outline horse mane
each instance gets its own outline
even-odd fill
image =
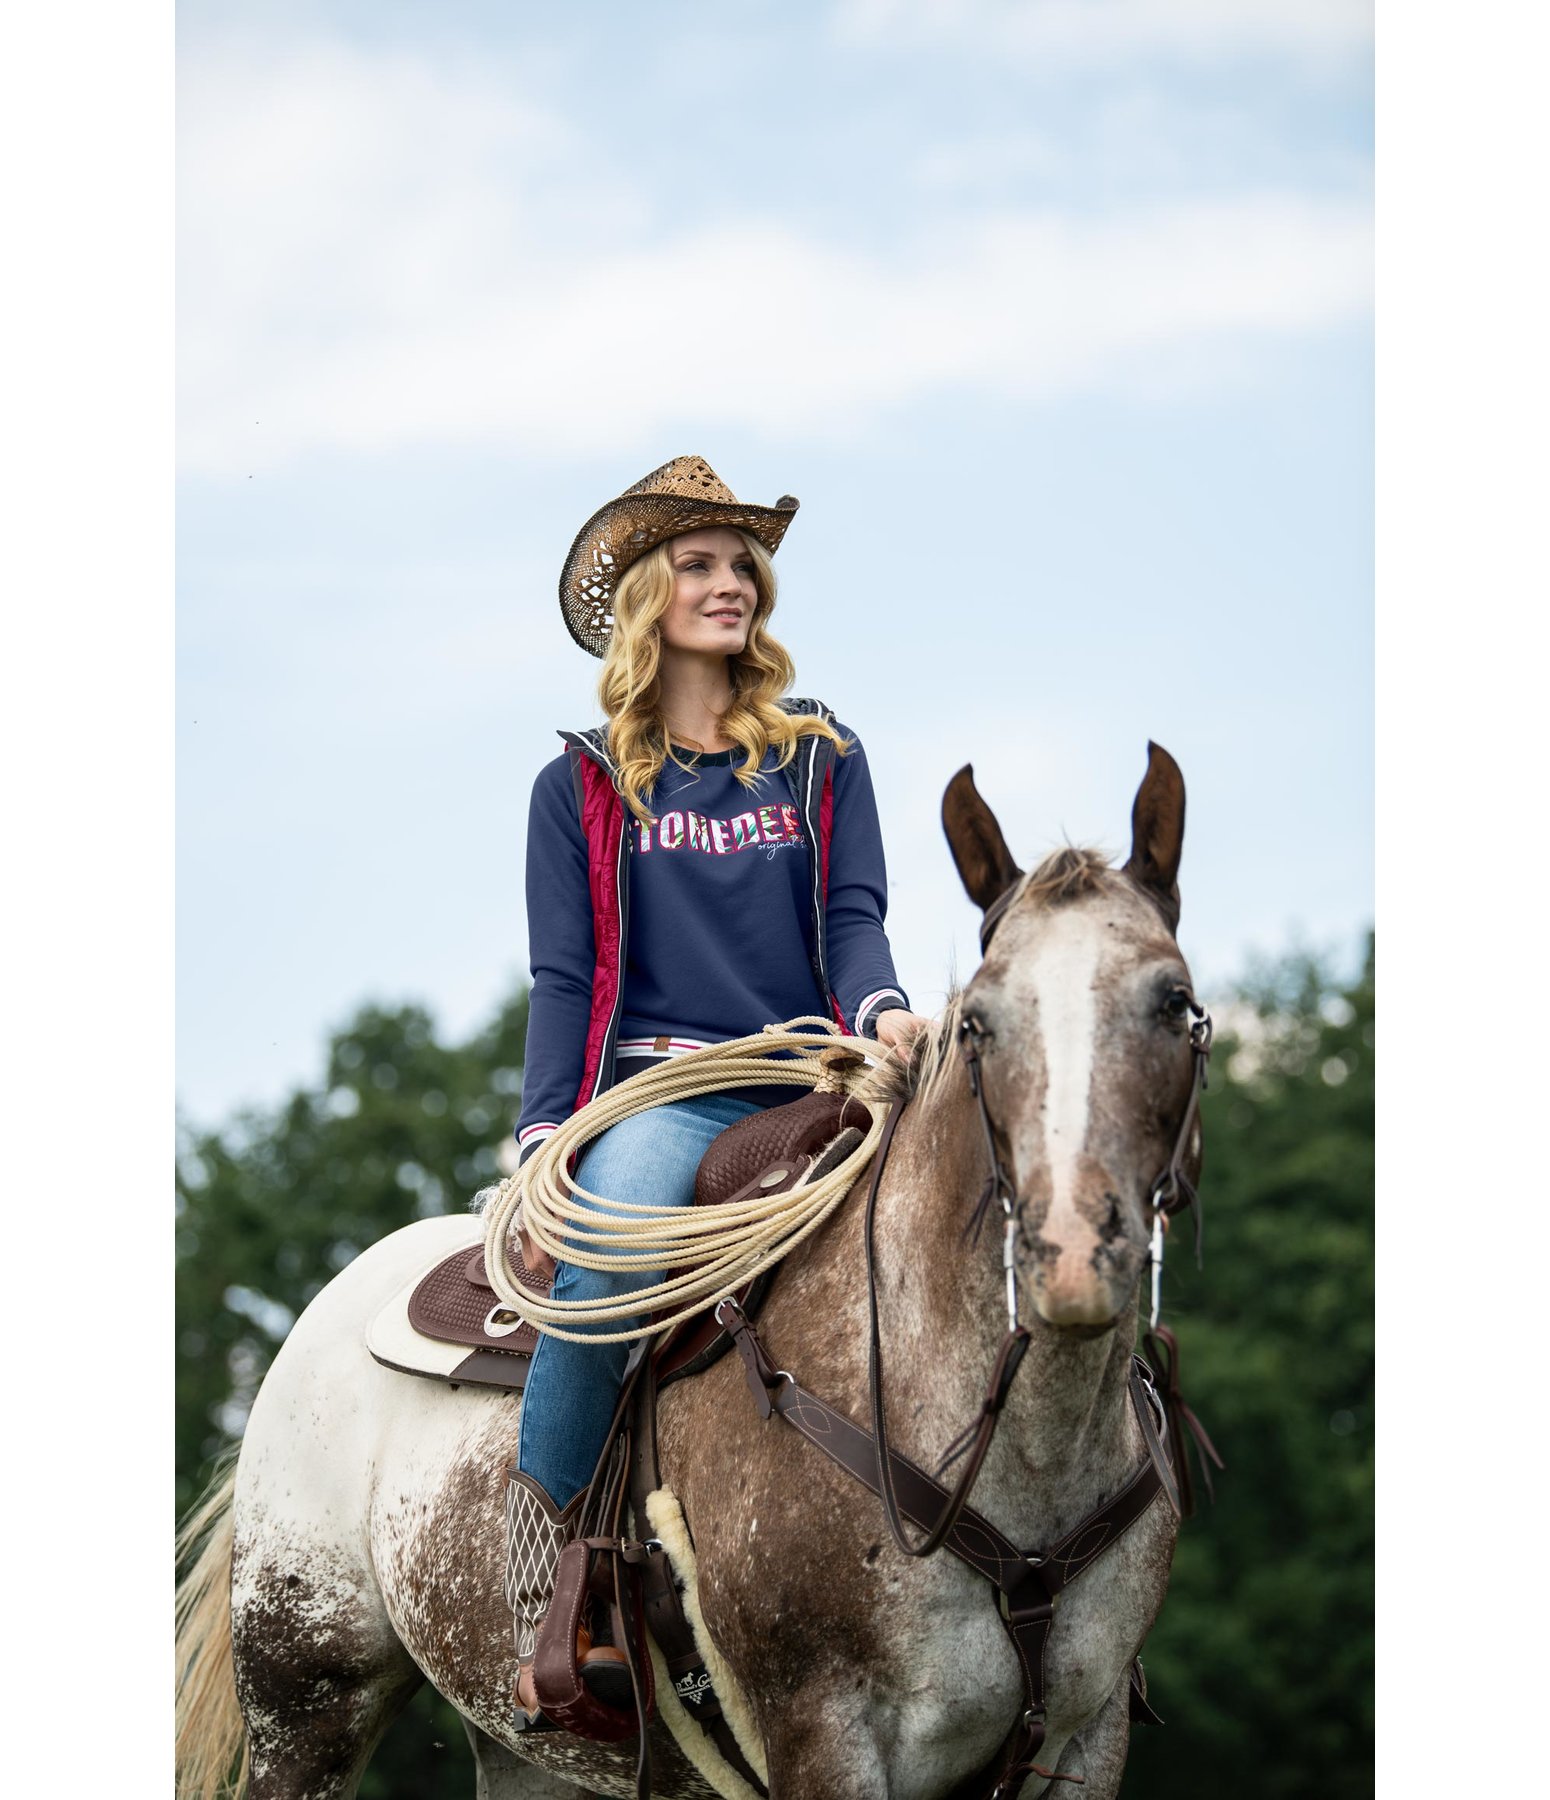
[[[1057,905],[1077,897],[1097,891],[1107,885],[1106,878],[1114,874],[1107,855],[1096,848],[1065,845],[1052,852],[1031,872],[1021,877],[1019,890],[1009,904],[1015,906],[1022,898],[1031,898],[1041,905]]]
[[[943,1010],[917,1033],[905,1058],[890,1055],[863,1073],[852,1090],[856,1098],[884,1105],[931,1091],[956,1042],[963,987],[955,977],[951,981]]]
[[[885,1104],[918,1096],[929,1100],[953,1062],[952,1053],[957,1041],[964,985],[953,975],[942,1011],[917,1034],[906,1058],[890,1056],[866,1072],[853,1091],[858,1099]],[[1047,908],[1102,890],[1116,874],[1104,852],[1095,848],[1064,845],[1049,854],[1031,871],[1019,876],[1008,910],[1027,900]]]

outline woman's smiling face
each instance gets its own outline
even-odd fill
[[[755,564],[740,534],[726,526],[697,530],[671,540],[667,550],[673,575],[673,595],[659,623],[663,645],[687,653],[735,655],[744,649],[758,599]]]

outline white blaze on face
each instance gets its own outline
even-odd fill
[[[1102,924],[1088,912],[1073,910],[1053,914],[1033,972],[1033,989],[1046,1076],[1046,1093],[1043,1119],[1046,1161],[1051,1183],[1050,1213],[1041,1235],[1065,1249],[1072,1225],[1079,1223],[1070,1206],[1078,1159],[1086,1144],[1097,1029],[1096,979],[1103,946]]]

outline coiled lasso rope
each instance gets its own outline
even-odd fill
[[[717,1205],[661,1207],[607,1199],[578,1186],[566,1170],[571,1154],[622,1118],[679,1099],[746,1085],[781,1085],[849,1092],[865,1065],[839,1071],[820,1059],[837,1045],[879,1057],[888,1051],[871,1039],[841,1036],[834,1021],[814,1015],[765,1026],[761,1033],[685,1053],[606,1090],[566,1120],[523,1167],[496,1188],[486,1207],[485,1257],[488,1276],[498,1299],[543,1333],[575,1342],[622,1342],[659,1334],[733,1292],[781,1259],[822,1225],[870,1161],[886,1123],[887,1106],[871,1104],[872,1124],[861,1144],[827,1175],[785,1193]],[[664,1269],[665,1279],[622,1296],[564,1302],[541,1298],[511,1278],[504,1250],[518,1208],[532,1243],[556,1260],[595,1270]],[[610,1331],[571,1329],[633,1319],[671,1307],[670,1316]]]

